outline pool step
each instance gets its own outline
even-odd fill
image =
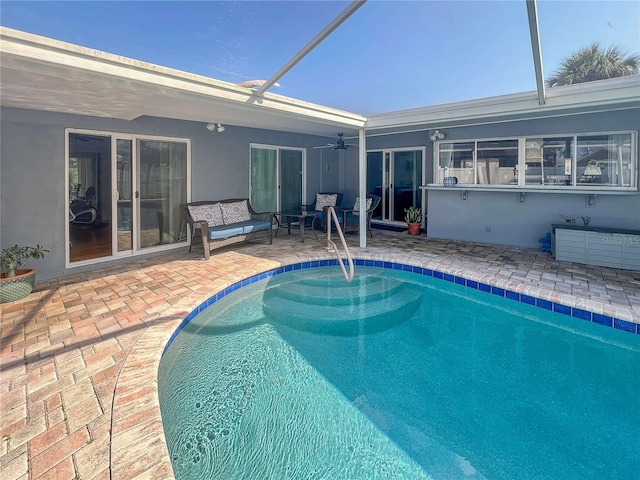
[[[287,282],[277,287],[277,293],[280,297],[313,305],[356,305],[385,298],[394,295],[405,285],[398,280],[375,277],[370,277],[364,281],[355,281],[347,283],[342,276],[331,283]]]
[[[305,294],[300,294],[301,287],[286,284],[284,296],[280,293],[281,288],[275,288],[265,292],[263,300],[263,309],[267,317],[275,323],[288,326],[295,329],[319,334],[349,336],[382,331],[404,322],[413,316],[421,303],[421,293],[414,285],[406,284],[398,285],[396,281],[388,282],[384,278],[382,282],[388,287],[388,291],[381,290],[377,285],[369,298],[365,302],[319,304],[319,298],[325,296],[330,299],[337,298],[344,299],[345,282],[334,282],[334,287],[319,287],[315,293],[305,290]],[[363,294],[364,298],[368,297],[365,287]]]
[[[386,279],[380,272],[359,272],[349,284],[345,282],[343,274],[338,267],[329,271],[320,272],[312,278],[307,275],[309,274],[293,272],[290,276],[290,283],[295,283],[314,286],[342,287],[346,284],[351,286],[360,285],[366,285]]]

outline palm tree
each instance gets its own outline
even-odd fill
[[[618,77],[639,74],[640,55],[636,53],[627,56],[617,47],[610,47],[603,50],[598,43],[594,43],[589,46],[581,49],[562,60],[560,66],[546,82],[549,87],[573,84]]]

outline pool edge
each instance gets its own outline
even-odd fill
[[[110,457],[112,478],[134,478],[133,471],[144,472],[143,476],[150,478],[174,478],[163,429],[158,396],[158,369],[163,354],[186,324],[198,313],[212,305],[225,296],[255,282],[287,271],[337,265],[337,260],[332,258],[319,258],[308,260],[297,258],[287,263],[273,262],[279,265],[256,273],[249,273],[240,280],[226,283],[187,313],[169,315],[152,324],[134,344],[118,376],[112,409],[112,423]],[[441,268],[434,262],[413,262],[406,255],[393,254],[382,260],[360,256],[354,260],[355,266],[367,266],[396,269],[433,277],[506,298],[567,315],[567,307],[575,318],[629,332],[640,333],[640,318],[636,318],[632,312],[601,303],[497,278],[485,273],[462,270],[449,271]],[[146,413],[135,426],[127,428],[122,419],[127,416],[129,406],[132,402],[145,403]],[[128,455],[127,445],[143,445],[147,452],[144,458]]]

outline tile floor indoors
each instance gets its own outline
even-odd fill
[[[0,328],[0,477],[5,480],[24,479],[88,479],[174,478],[163,436],[157,393],[157,370],[164,345],[184,317],[211,295],[244,278],[281,265],[333,257],[323,249],[323,243],[309,235],[303,245],[294,233],[275,238],[272,246],[258,240],[214,251],[210,261],[203,261],[201,248],[190,254],[184,251],[116,267],[105,268],[37,283],[35,292],[22,301],[2,305]],[[367,249],[356,248],[357,237],[348,236],[354,257],[397,262],[434,269],[503,288],[640,323],[640,272],[593,267],[552,260],[549,254],[530,249],[428,239],[424,234],[414,238],[403,232],[375,231]]]

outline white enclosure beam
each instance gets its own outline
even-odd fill
[[[269,79],[261,87],[255,91],[255,95],[261,95],[278,81],[318,45],[343,23],[364,4],[368,0],[355,0],[336,17],[304,47],[296,54]]]
[[[537,9],[536,0],[526,0],[529,26],[532,49],[538,96],[538,102],[540,106],[546,104],[544,79],[541,54],[540,40],[538,24]]]
[[[359,195],[360,205],[359,226],[359,242],[361,248],[366,248],[367,234],[367,215],[364,213],[367,211],[366,204],[366,199],[367,193],[366,189],[367,169],[366,134],[364,129],[359,129],[359,148],[358,152],[359,162],[359,166],[358,170],[359,174]]]

